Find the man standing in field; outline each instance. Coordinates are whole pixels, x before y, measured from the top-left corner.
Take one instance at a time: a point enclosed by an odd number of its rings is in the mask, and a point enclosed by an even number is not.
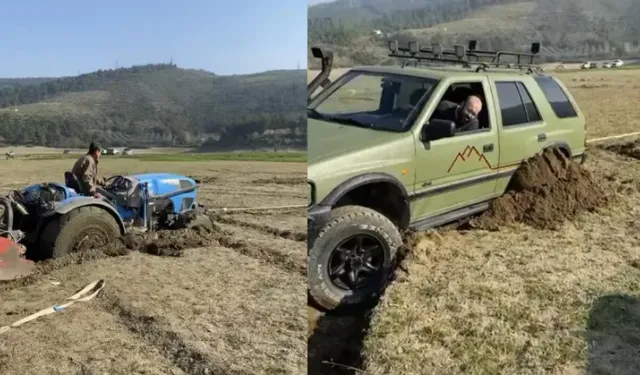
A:
[[[76,161],[71,171],[71,172],[76,178],[79,181],[81,190],[80,193],[87,196],[92,196],[99,199],[101,196],[96,190],[97,185],[101,185],[104,182],[102,178],[98,178],[98,164],[102,149],[99,144],[92,142],[89,147],[88,153],[84,155]]]

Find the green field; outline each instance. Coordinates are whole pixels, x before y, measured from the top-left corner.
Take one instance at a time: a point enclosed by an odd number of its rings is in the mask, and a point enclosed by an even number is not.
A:
[[[146,154],[131,157],[144,161],[218,161],[222,160],[227,161],[255,161],[278,162],[306,162],[307,158],[306,152],[299,152],[231,152],[209,153],[168,154]]]
[[[276,162],[306,162],[307,158],[306,152],[295,151],[293,152],[273,152],[259,151],[253,152],[250,151],[246,152],[192,153],[170,153],[144,154],[128,156],[102,156],[102,158],[113,159],[134,159],[142,161],[188,162],[207,161],[253,161]],[[39,153],[37,154],[30,154],[18,155],[17,159],[21,160],[34,161],[65,159],[74,159],[79,157],[79,154],[61,154]]]

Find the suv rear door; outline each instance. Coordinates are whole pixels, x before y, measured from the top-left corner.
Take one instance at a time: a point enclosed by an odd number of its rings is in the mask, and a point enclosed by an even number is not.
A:
[[[586,121],[577,104],[565,86],[560,81],[553,77],[549,76],[536,76],[532,78],[534,82],[531,86],[532,94],[544,117],[550,120],[553,126],[547,130],[548,145],[564,145],[571,152],[572,156],[579,156],[586,150]]]
[[[500,152],[499,161],[500,171],[505,172],[498,185],[497,189],[501,192],[505,189],[510,177],[508,171],[514,171],[522,161],[540,151],[547,140],[547,125],[540,113],[538,106],[534,103],[528,90],[523,81],[523,77],[516,76],[508,79],[492,79],[495,100],[495,108],[500,126]]]
[[[505,172],[499,182],[497,189],[500,193],[505,190],[510,178],[509,171],[515,171],[522,161],[534,155],[549,146],[562,146],[573,150],[580,142],[581,126],[574,107],[563,93],[566,102],[560,102],[559,87],[551,77],[541,76],[544,85],[556,85],[546,89],[547,93],[554,102],[550,104],[541,87],[531,75],[506,79],[495,79],[492,86],[496,100],[496,110],[499,116],[500,130],[500,171]]]

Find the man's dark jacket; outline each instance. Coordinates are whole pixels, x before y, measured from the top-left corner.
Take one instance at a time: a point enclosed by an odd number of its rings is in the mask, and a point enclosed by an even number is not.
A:
[[[462,125],[456,115],[457,108],[459,107],[459,104],[449,101],[444,100],[440,103],[434,112],[432,118],[444,120],[449,121],[453,121],[456,125],[456,132],[462,132],[480,129],[479,128],[479,122],[477,118],[463,124]]]

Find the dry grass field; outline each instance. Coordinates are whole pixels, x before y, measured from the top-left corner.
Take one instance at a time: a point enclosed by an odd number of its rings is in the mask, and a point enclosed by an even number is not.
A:
[[[306,325],[304,301],[306,266],[304,209],[277,210],[212,214],[218,226],[211,232],[181,231],[142,237],[136,247],[142,251],[105,252],[97,251],[84,256],[63,258],[52,263],[40,263],[37,275],[20,281],[0,284],[0,327],[42,309],[59,303],[93,280],[104,279],[107,284],[102,294],[90,302],[78,303],[63,311],[31,322],[0,335],[0,375],[51,374],[299,374],[307,372],[307,357],[305,336]],[[284,163],[215,161],[197,162],[156,162],[103,158],[99,171],[105,175],[147,172],[174,172],[196,176],[205,183],[200,193],[201,202],[213,209],[289,205],[305,205],[305,163]],[[6,191],[40,181],[60,181],[73,160],[17,160],[0,161],[0,189]]]
[[[591,145],[585,167],[610,201],[606,205],[591,212],[584,212],[557,229],[538,229],[522,224],[505,225],[497,231],[460,230],[450,227],[416,235],[413,248],[382,300],[369,316],[326,316],[309,306],[309,364],[323,374],[525,374],[640,374],[640,230],[640,140],[626,138]],[[557,73],[558,77],[568,86],[588,119],[588,139],[640,131],[640,112],[636,107],[640,100],[640,70],[600,70],[596,71]],[[341,347],[330,343],[345,342]]]

